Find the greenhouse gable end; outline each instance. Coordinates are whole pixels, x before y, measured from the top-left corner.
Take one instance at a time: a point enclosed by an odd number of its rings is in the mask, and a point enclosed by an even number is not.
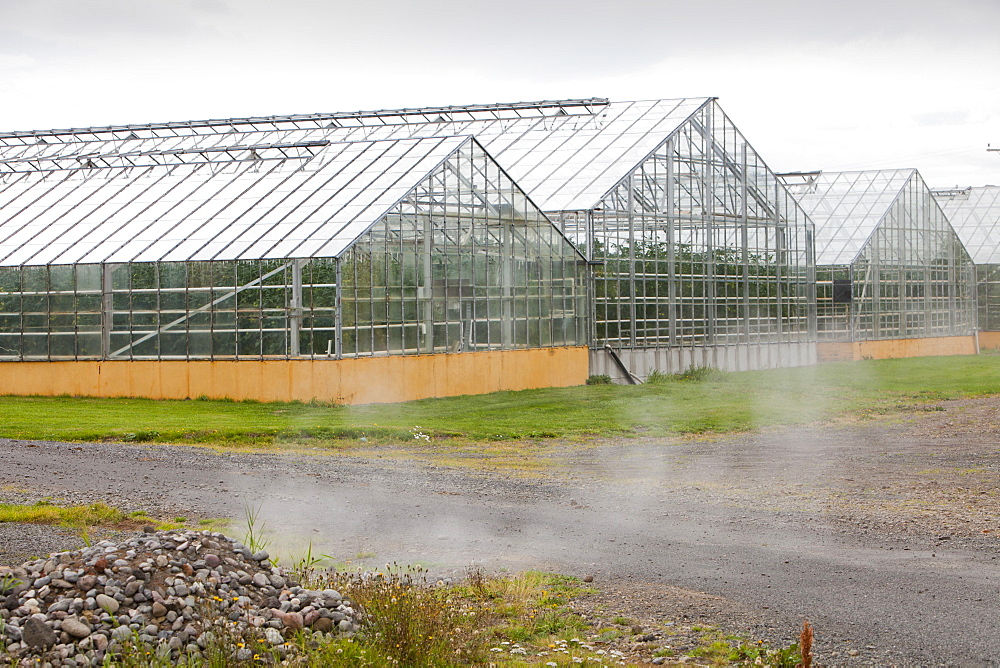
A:
[[[68,142],[44,161],[16,146],[5,149],[0,197],[0,362],[0,392],[278,399],[313,399],[353,403],[582,383],[586,377],[585,262],[575,248],[526,197],[473,137],[453,136],[343,141],[313,139],[250,143],[232,135],[211,150],[137,146],[119,142],[118,148],[85,141]],[[470,353],[437,357],[434,353]]]

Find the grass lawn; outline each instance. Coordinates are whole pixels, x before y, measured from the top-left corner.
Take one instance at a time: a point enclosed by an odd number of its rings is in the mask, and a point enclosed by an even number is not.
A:
[[[763,427],[833,419],[850,414],[884,413],[944,399],[1000,393],[1000,356],[963,356],[835,363],[811,367],[736,373],[712,373],[700,381],[669,377],[637,386],[598,385],[425,400],[389,405],[342,406],[197,400],[181,401],[63,397],[0,397],[0,437],[89,441],[112,440],[193,443],[241,446],[266,446],[283,442],[343,443],[423,441],[422,433],[437,439],[450,436],[467,442],[624,435],[658,436],[755,430]]]

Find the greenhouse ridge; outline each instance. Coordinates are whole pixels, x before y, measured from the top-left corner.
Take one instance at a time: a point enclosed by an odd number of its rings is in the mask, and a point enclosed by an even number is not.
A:
[[[234,396],[236,378],[249,373],[262,388],[274,379],[277,397],[342,401],[399,400],[355,387],[374,368],[376,386],[408,377],[410,397],[581,383],[590,374],[606,374],[625,382],[702,365],[734,370],[810,364],[825,358],[966,352],[975,346],[975,275],[969,256],[916,170],[778,176],[769,168],[712,97],[623,102],[591,99],[161,123],[0,134],[0,392],[33,378],[35,392],[102,394],[100,375],[126,374],[129,393],[164,396]],[[436,377],[456,354],[472,378]],[[32,363],[44,361],[72,371],[74,388],[59,390],[58,372]],[[525,373],[524,354],[550,352]]]

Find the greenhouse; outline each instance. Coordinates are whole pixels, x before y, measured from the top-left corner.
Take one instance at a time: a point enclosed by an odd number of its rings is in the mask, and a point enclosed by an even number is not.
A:
[[[537,366],[547,385],[578,384],[586,377],[585,261],[574,247],[525,196],[473,137],[452,136],[356,141],[312,140],[223,145],[155,150],[145,146],[96,146],[68,140],[46,159],[5,148],[0,179],[0,361],[62,361],[323,361],[465,352],[484,353],[539,349],[582,351],[557,364],[550,355],[511,363],[489,357],[467,369],[474,377],[453,382],[460,392],[538,386],[522,368]],[[269,366],[274,398],[321,398],[337,401],[395,399],[398,377],[363,392],[340,380],[348,366],[280,367]],[[245,364],[235,368],[143,367],[164,385],[178,383],[170,374],[187,375],[186,389],[150,389],[151,393],[195,395],[227,373],[230,386],[262,369]],[[436,374],[442,371],[417,365],[351,368],[351,374]],[[15,365],[4,365],[0,387],[26,380]],[[77,373],[129,377],[132,372],[89,365]],[[447,379],[425,383],[436,394],[447,394]],[[87,389],[104,379],[85,378],[72,381]],[[48,375],[70,372],[69,367],[54,365]],[[36,365],[33,378],[47,376]],[[82,161],[72,149],[87,151]]]
[[[814,363],[815,359],[811,225],[801,209],[712,98],[620,102],[594,99],[331,115],[316,120],[330,136],[350,138],[473,134],[587,257],[591,268],[591,372],[629,380],[644,378],[653,371],[678,372],[693,365],[735,370]],[[261,119],[245,125],[263,128]]]
[[[820,360],[975,353],[975,266],[955,232],[916,169],[839,172],[812,172],[781,175],[816,225],[817,324]]]
[[[0,355],[9,360],[315,360],[527,349],[591,350],[570,374],[564,363],[548,385],[601,373],[634,383],[655,371],[678,372],[695,365],[735,370],[807,364],[815,362],[815,312],[811,222],[712,98],[615,102],[594,99],[244,118],[0,134],[0,265],[4,265]],[[475,158],[444,157],[461,143]]]
[[[962,188],[933,190],[935,197],[974,261],[977,271],[977,295],[979,336],[981,346],[1000,349],[1000,185]]]

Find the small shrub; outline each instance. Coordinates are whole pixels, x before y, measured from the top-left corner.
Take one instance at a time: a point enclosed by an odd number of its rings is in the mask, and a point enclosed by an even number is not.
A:
[[[160,436],[160,432],[153,430],[143,430],[138,432],[124,434],[123,440],[127,442],[143,442],[156,441]]]
[[[596,375],[592,375],[587,378],[586,383],[588,385],[608,385],[612,384],[612,380],[610,376],[605,374],[600,374]]]
[[[425,584],[425,571],[418,567],[405,570],[389,564],[385,573],[334,576],[328,584],[338,589],[362,611],[362,636],[367,642],[403,666],[461,665],[481,663],[485,658],[486,634],[481,632],[482,621],[473,608],[457,597],[450,588]]]
[[[722,372],[714,367],[703,365],[698,365],[692,364],[686,368],[683,372],[675,375],[678,380],[689,381],[702,381],[721,376]]]
[[[645,383],[650,384],[657,384],[665,382],[671,380],[671,376],[662,372],[658,370],[654,370],[646,377]]]

